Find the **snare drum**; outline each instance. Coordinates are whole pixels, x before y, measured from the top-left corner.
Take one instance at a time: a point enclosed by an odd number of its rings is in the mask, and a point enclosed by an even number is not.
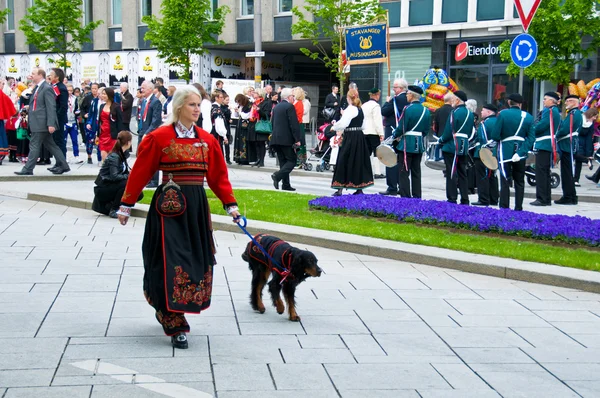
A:
[[[435,170],[445,170],[445,164],[443,158],[442,149],[442,145],[434,141],[430,143],[425,154],[425,166]]]
[[[384,141],[376,148],[376,155],[379,160],[387,167],[392,167],[396,166],[397,162],[397,155],[392,146],[394,139],[392,135]]]
[[[490,149],[486,147],[480,149],[480,159],[485,166],[490,170],[497,170],[498,168],[498,162],[496,157],[495,157]]]

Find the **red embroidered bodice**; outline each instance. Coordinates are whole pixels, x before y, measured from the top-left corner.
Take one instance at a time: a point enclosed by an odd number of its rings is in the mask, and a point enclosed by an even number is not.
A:
[[[228,176],[228,170],[218,142],[213,136],[199,127],[195,127],[197,138],[178,138],[173,125],[160,127],[149,134],[145,135],[138,148],[136,161],[129,176],[126,188],[121,200],[123,205],[133,206],[139,195],[156,171],[161,170],[165,173],[186,171],[195,172],[203,172],[208,185],[225,206],[237,205]]]

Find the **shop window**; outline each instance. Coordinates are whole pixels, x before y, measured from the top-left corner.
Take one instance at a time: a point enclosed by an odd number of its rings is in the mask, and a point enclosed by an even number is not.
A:
[[[409,10],[409,26],[429,25],[433,25],[433,4],[434,0],[411,0]]]
[[[14,23],[14,0],[6,0],[6,8],[10,10],[10,11],[7,17],[7,30],[10,31],[14,31],[15,28]]]
[[[280,13],[284,13],[291,12],[292,10],[293,4],[293,0],[278,0],[278,12]]]
[[[404,78],[411,83],[417,80],[422,79],[425,71],[431,66],[432,58],[432,47],[410,47],[408,48],[392,48],[390,51],[390,67],[392,83],[395,78]],[[381,79],[381,86],[387,95],[388,80],[387,77],[387,67],[384,63]],[[354,69],[353,68],[351,74],[354,79]],[[359,84],[359,88],[363,88]]]
[[[479,107],[488,102],[489,78],[490,68],[486,66],[484,67],[466,67],[459,69],[452,69],[450,73],[452,79],[456,82],[460,89],[466,93],[468,98],[476,100]]]
[[[442,23],[452,23],[467,22],[468,6],[468,0],[443,0],[442,11]]]
[[[241,15],[244,16],[250,16],[254,14],[254,0],[241,0]]]
[[[505,0],[478,0],[477,5],[477,21],[495,20],[499,20],[504,19]]]
[[[112,0],[112,24],[115,25],[121,25],[122,23],[122,4],[121,0]]]
[[[142,18],[146,16],[151,16],[152,14],[152,0],[141,0],[140,17]]]
[[[389,24],[390,27],[400,27],[401,1],[395,2],[389,2],[381,3],[382,8],[388,10]]]

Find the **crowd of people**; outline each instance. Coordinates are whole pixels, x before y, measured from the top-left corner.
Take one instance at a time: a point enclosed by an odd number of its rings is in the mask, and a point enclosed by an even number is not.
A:
[[[473,205],[509,207],[509,189],[514,186],[516,199],[515,209],[521,211],[524,191],[525,160],[532,150],[535,154],[536,206],[550,206],[550,169],[560,162],[563,196],[555,204],[577,204],[576,190],[584,164],[592,170],[593,162],[596,108],[580,113],[578,99],[571,95],[563,99],[568,113],[561,119],[558,93],[550,92],[544,96],[544,110],[535,118],[520,109],[523,99],[518,93],[504,96],[501,110],[494,103],[480,106],[461,91],[446,94],[443,106],[433,114],[421,104],[422,88],[409,85],[403,78],[393,82],[393,94],[380,106],[381,91],[375,87],[369,91],[369,100],[362,104],[356,84],[351,83],[346,96],[341,99],[336,85],[325,99],[323,135],[334,150],[325,156],[335,166],[331,185],[337,197],[345,189],[360,194],[378,178],[386,178],[387,189],[380,194],[422,198],[421,166],[427,143],[434,135],[445,166],[446,194],[448,202],[469,204],[469,197],[477,188],[478,199]],[[23,168],[15,174],[32,175],[35,165],[51,165],[51,156],[56,160],[49,172],[60,174],[70,171],[69,164],[79,164],[87,161],[80,154],[80,146],[85,148],[88,163],[101,165],[114,150],[120,131],[132,131],[137,137],[137,145],[150,133],[160,127],[173,111],[172,102],[176,87],[165,87],[163,78],[143,82],[134,95],[125,82],[117,89],[86,80],[78,88],[69,83],[61,69],[55,67],[47,72],[35,67],[28,81],[18,83],[12,78],[0,82],[1,101],[6,104],[0,117],[0,165],[6,156],[9,162],[22,162]],[[196,124],[217,139],[227,164],[236,163],[243,166],[264,167],[266,156],[277,157],[280,169],[272,175],[274,188],[294,191],[289,179],[290,171],[306,162],[306,133],[311,105],[303,88],[267,85],[259,89],[247,87],[231,101],[221,81],[217,81],[213,93],[208,93],[198,82],[193,85],[201,95],[200,114]],[[397,166],[384,168],[376,156],[377,149],[385,139],[397,154]],[[487,166],[480,155],[484,148],[497,157],[498,171]],[[600,184],[599,170],[585,178]],[[153,175],[148,187],[157,188],[159,173]],[[108,213],[114,217],[116,210],[113,204]],[[71,154],[67,153],[67,140],[71,142]]]
[[[553,203],[561,205],[576,205],[578,201],[576,192],[583,164],[593,170],[594,137],[597,133],[596,119],[599,113],[593,108],[581,113],[579,97],[571,95],[564,98],[566,113],[563,118],[559,109],[562,100],[557,92],[549,92],[544,95],[544,109],[535,117],[521,109],[524,99],[520,94],[514,93],[506,96],[504,109],[500,110],[493,104],[484,104],[478,113],[478,104],[463,91],[449,92],[444,99],[444,105],[433,114],[420,103],[424,91],[418,86],[411,86],[403,79],[396,79],[393,85],[394,95],[387,98],[383,106],[379,107],[379,90],[375,88],[369,91],[370,101],[361,105],[356,88],[350,87],[347,98],[340,99],[336,85],[326,99],[323,115],[329,119],[327,129],[335,131],[341,143],[335,164],[332,186],[335,196],[341,195],[344,189],[353,190],[355,195],[373,184],[373,179],[380,177],[379,163],[375,157],[377,147],[385,140],[396,152],[396,166],[386,168],[386,190],[379,194],[421,198],[421,166],[423,154],[429,149],[432,159],[437,150],[443,160],[447,202],[469,205],[469,194],[477,191],[478,200],[472,205],[510,207],[510,188],[515,190],[515,210],[522,210],[526,162],[533,154],[536,186],[536,200],[530,203],[534,206],[551,206],[551,168],[560,164],[562,197]],[[585,177],[598,184],[600,180],[600,169],[594,174]],[[339,140],[329,139],[334,144]]]

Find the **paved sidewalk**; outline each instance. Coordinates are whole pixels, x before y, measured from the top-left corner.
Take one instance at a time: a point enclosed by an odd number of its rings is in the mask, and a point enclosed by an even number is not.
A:
[[[141,239],[145,220],[135,218],[125,227],[90,211],[0,196],[0,311],[4,315],[0,328],[0,397],[209,397],[433,397],[593,397],[600,396],[600,295],[567,289],[507,280],[307,246],[316,254],[325,273],[320,279],[310,279],[298,288],[300,323],[292,323],[269,307],[264,315],[253,313],[248,303],[250,273],[240,255],[248,240],[244,235],[217,231],[218,252],[212,307],[202,315],[189,317],[192,328],[189,350],[173,350],[142,295]]]

